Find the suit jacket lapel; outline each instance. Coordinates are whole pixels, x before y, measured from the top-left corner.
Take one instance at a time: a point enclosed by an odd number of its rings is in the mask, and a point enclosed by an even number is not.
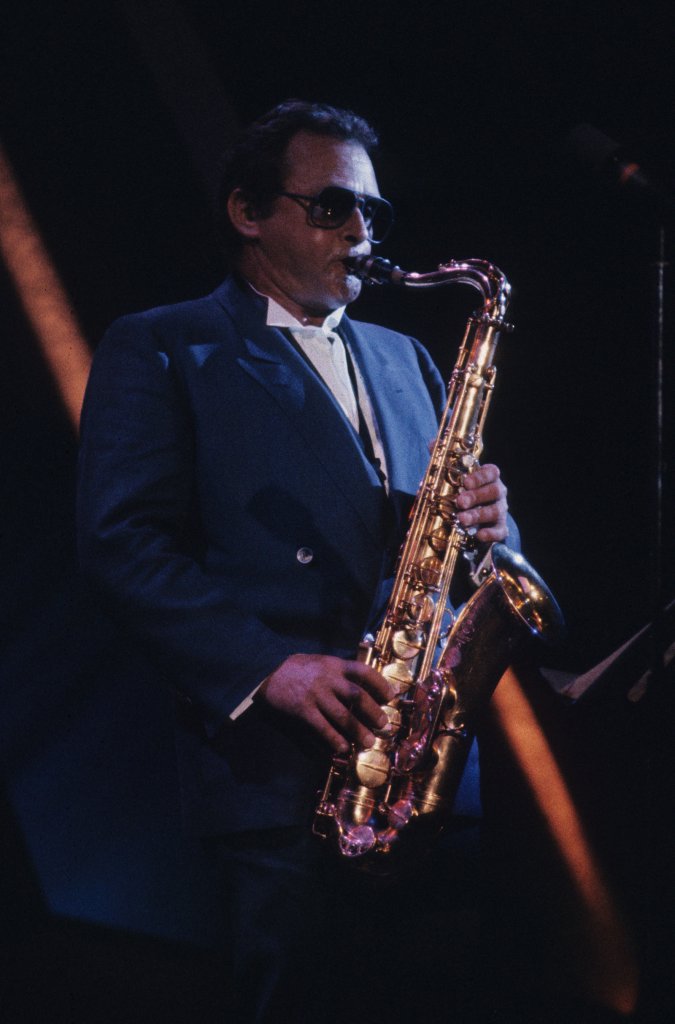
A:
[[[367,387],[379,427],[386,457],[391,494],[415,494],[420,480],[420,466],[425,466],[428,456],[426,444],[434,435],[434,422],[426,424],[419,409],[408,400],[400,361],[395,354],[384,345],[373,345],[364,334],[363,326],[344,317],[340,327],[351,348]],[[424,436],[427,429],[430,437]]]
[[[239,365],[264,388],[294,425],[308,449],[321,463],[356,510],[373,536],[378,537],[381,531],[382,489],[374,469],[365,457],[355,433],[329,390],[281,330],[267,327],[265,323],[265,302],[229,277],[213,295],[235,323],[243,342],[242,354],[238,359]]]

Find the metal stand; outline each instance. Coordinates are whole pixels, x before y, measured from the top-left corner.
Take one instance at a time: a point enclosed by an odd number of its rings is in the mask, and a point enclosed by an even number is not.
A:
[[[665,383],[665,355],[666,293],[667,275],[670,265],[665,256],[665,227],[662,223],[658,230],[658,256],[653,265],[654,289],[653,372],[654,404],[654,496],[652,590],[652,635],[651,684],[656,693],[663,686],[665,674],[665,652],[667,640],[665,626],[665,604],[668,596],[665,591],[664,565],[665,561],[664,540],[664,497],[665,475],[664,426],[665,416],[664,400]]]

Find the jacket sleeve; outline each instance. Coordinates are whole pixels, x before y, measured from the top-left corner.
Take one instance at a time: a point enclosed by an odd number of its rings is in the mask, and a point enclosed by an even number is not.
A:
[[[194,441],[190,407],[175,364],[148,314],[118,320],[103,339],[94,359],[82,415],[77,508],[78,549],[82,570],[114,612],[144,642],[188,698],[197,703],[208,724],[216,729],[252,690],[292,652],[286,640],[253,616],[242,614],[223,580],[205,571],[195,544],[196,529]]]

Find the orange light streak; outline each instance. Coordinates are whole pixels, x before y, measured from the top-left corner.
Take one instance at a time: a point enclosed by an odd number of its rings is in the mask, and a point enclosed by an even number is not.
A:
[[[19,188],[6,155],[0,145],[0,250],[15,285],[20,300],[52,373],[72,424],[78,430],[83,398],[91,361],[91,353],[69,304],[68,298],[51,261]]]
[[[500,726],[525,777],[558,848],[578,895],[583,911],[585,948],[581,951],[586,983],[593,998],[619,1013],[628,1015],[635,1010],[638,996],[638,968],[627,932],[591,849],[571,796],[543,732],[514,672],[509,668],[495,691],[493,704]]]

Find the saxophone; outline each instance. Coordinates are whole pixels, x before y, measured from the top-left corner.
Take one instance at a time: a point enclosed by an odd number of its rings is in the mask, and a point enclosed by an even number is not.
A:
[[[427,274],[406,272],[382,258],[362,257],[352,265],[363,281],[426,288],[459,283],[479,290],[484,306],[470,317],[448,388],[448,398],[425,476],[420,484],[384,619],[376,637],[365,639],[359,657],[384,675],[396,691],[392,700],[382,708],[388,720],[369,749],[353,744],[349,755],[335,755],[314,816],[313,832],[336,843],[339,854],[367,870],[383,874],[397,866],[407,851],[423,849],[448,822],[479,717],[518,646],[529,636],[552,641],[563,626],[561,611],[545,583],[524,558],[501,544],[494,544],[480,561],[472,536],[457,522],[456,501],[464,474],[472,472],[481,454],[483,428],[495,381],[493,359],[500,331],[512,329],[505,321],[511,285],[497,268],[483,260],[452,261]],[[459,567],[466,560],[476,589],[457,617],[450,608],[449,595]]]

